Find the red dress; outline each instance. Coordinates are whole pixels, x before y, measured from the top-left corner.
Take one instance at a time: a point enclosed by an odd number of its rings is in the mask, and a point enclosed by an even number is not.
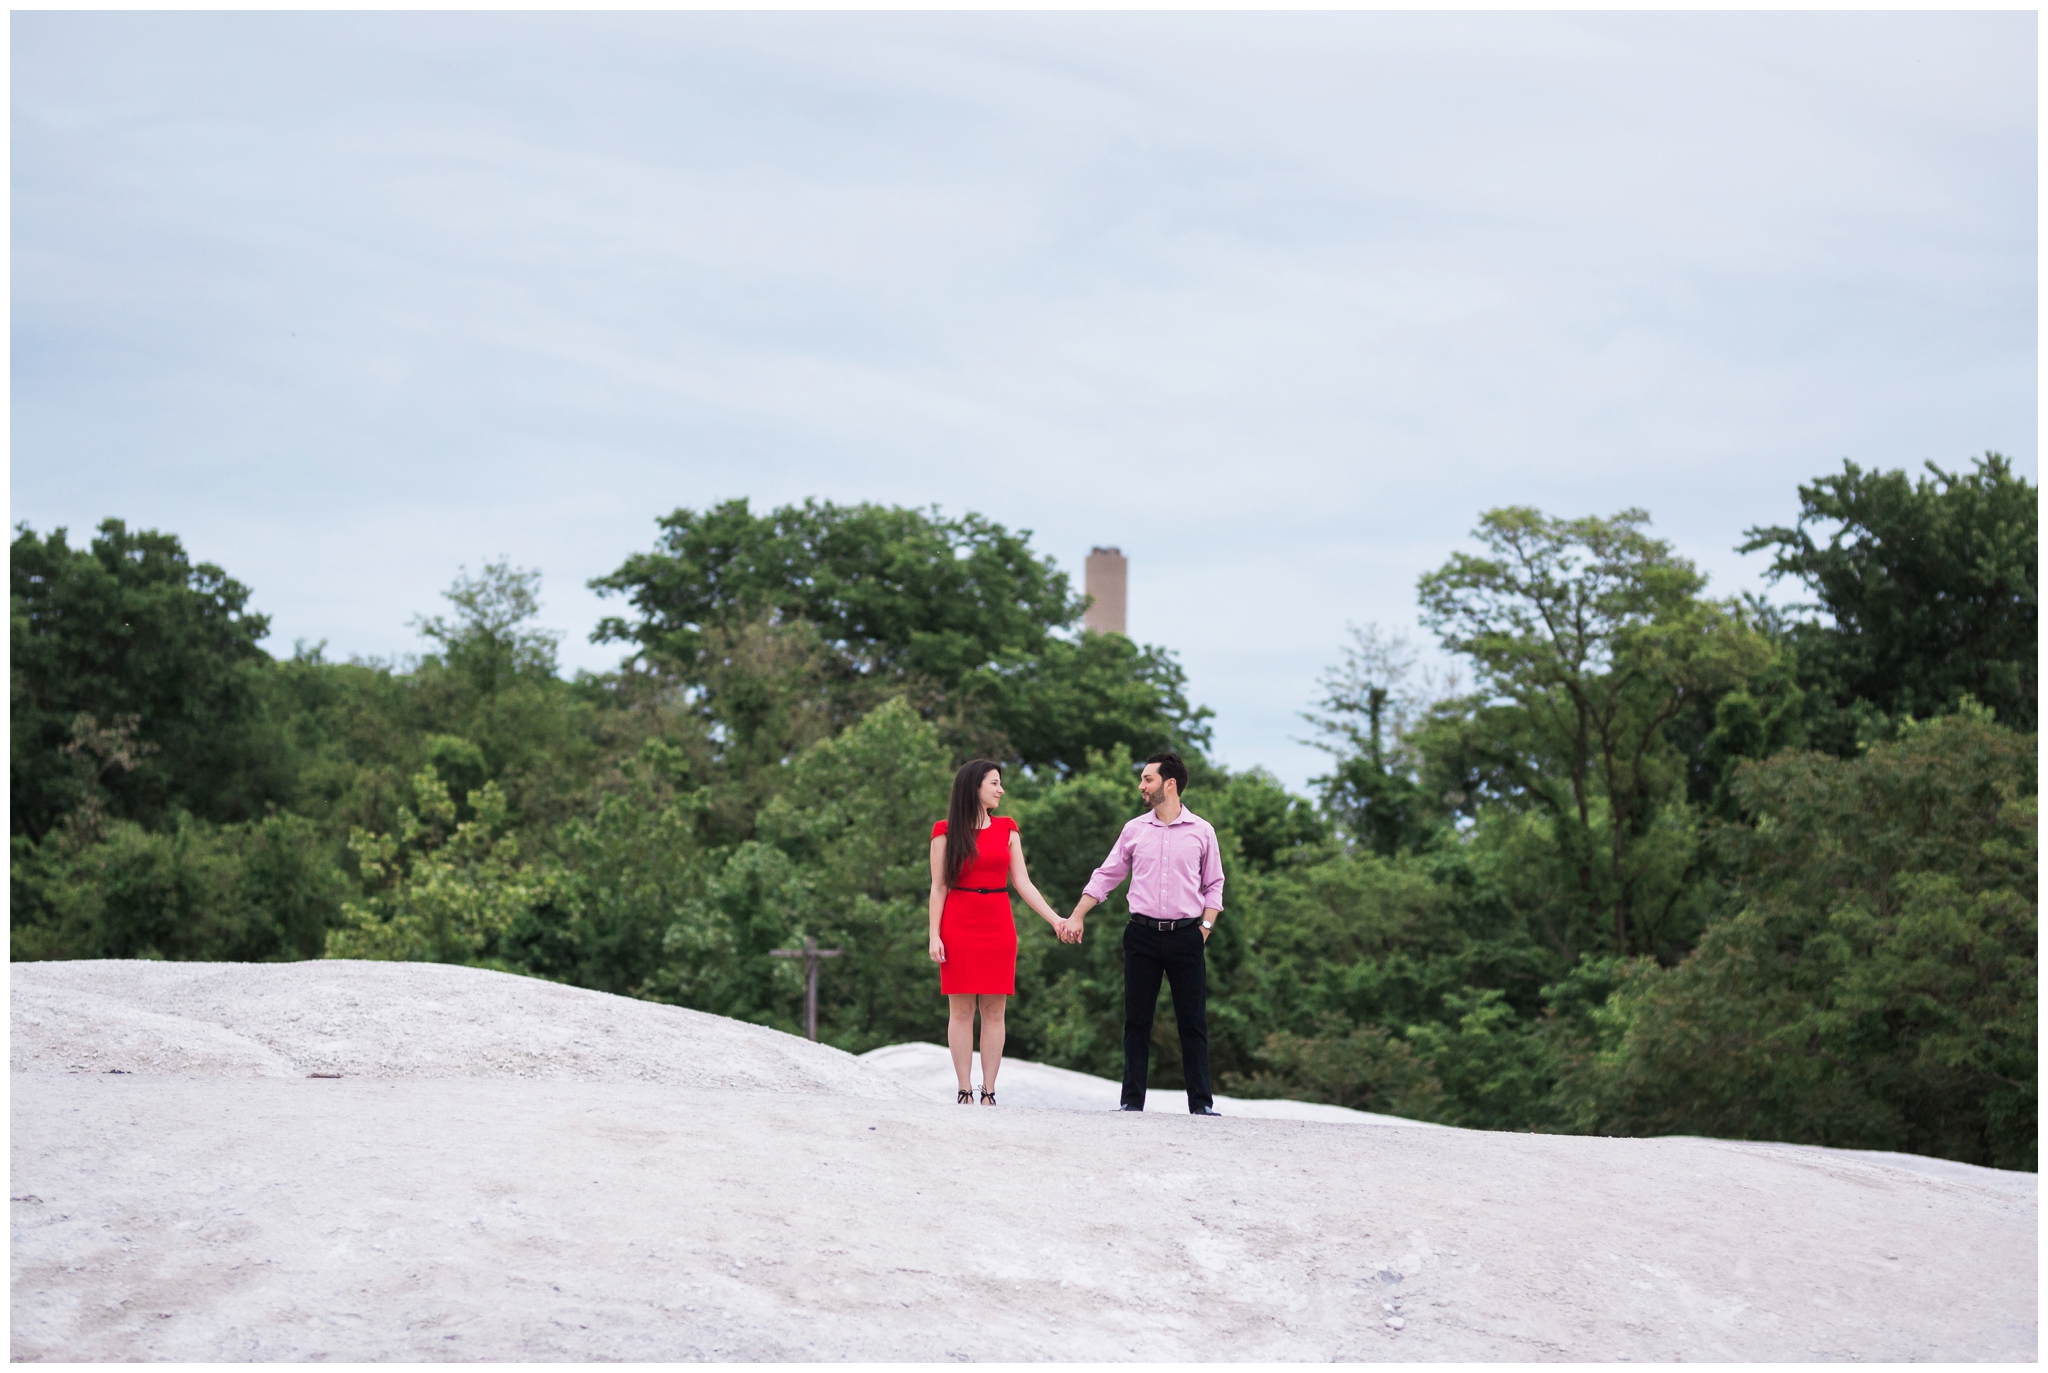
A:
[[[977,855],[953,888],[948,888],[939,925],[946,960],[940,965],[942,994],[1013,994],[1018,941],[1007,888],[1010,861],[1009,836],[1018,829],[1013,819],[995,816],[990,825],[979,831]],[[941,819],[933,828],[934,839],[947,834],[948,822]],[[960,888],[1003,889],[986,894]]]

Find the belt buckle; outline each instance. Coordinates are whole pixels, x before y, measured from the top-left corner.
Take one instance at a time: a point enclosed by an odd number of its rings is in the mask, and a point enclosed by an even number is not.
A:
[[[1171,932],[1173,926],[1173,922],[1169,920],[1157,920],[1154,922],[1158,932]]]

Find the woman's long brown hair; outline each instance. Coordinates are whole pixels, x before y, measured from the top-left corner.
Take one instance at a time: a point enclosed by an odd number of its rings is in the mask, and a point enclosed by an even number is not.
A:
[[[987,759],[975,759],[962,766],[956,774],[949,803],[945,858],[946,866],[946,887],[951,888],[959,884],[977,853],[982,810],[977,796],[986,776],[990,771],[1001,772],[1000,765]]]

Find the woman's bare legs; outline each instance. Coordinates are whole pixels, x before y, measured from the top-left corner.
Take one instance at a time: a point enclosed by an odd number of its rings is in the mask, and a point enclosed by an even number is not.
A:
[[[976,996],[972,994],[953,994],[948,997],[950,1005],[948,1029],[948,1042],[960,1091],[972,1090],[970,1073],[973,1044],[973,1024]]]
[[[981,1026],[980,1039],[984,1091],[993,1092],[1004,1048],[1006,1035],[1005,1015],[1007,997],[1000,994],[984,994],[979,997]],[[956,1049],[956,1062],[960,1056]]]

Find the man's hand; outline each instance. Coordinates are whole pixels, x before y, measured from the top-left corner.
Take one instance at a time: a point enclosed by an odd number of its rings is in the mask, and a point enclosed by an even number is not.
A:
[[[1213,932],[1213,927],[1209,926],[1202,926],[1200,931],[1202,940],[1205,946]]]
[[[1061,937],[1064,941],[1079,944],[1082,940],[1086,913],[1098,903],[1090,896],[1084,894],[1077,903],[1067,922],[1067,929],[1061,932]]]

